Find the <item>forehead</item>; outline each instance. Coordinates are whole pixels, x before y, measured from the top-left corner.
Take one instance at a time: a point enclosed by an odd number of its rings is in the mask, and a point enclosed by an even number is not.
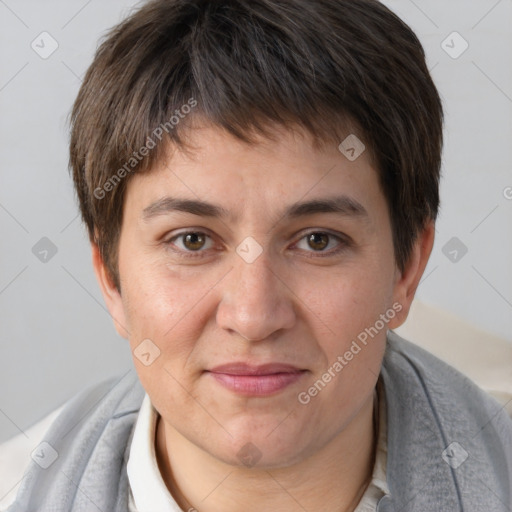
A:
[[[265,125],[263,133],[257,133],[255,129],[245,134],[247,141],[242,140],[220,127],[203,118],[197,116],[189,125],[191,129],[185,128],[182,146],[178,147],[168,142],[164,147],[162,163],[168,162],[173,158],[181,160],[203,161],[212,157],[233,159],[244,158],[249,154],[261,161],[271,160],[274,164],[284,158],[290,162],[303,161],[314,169],[314,162],[320,163],[333,158],[339,158],[342,153],[349,162],[358,161],[375,168],[377,167],[373,152],[369,145],[364,143],[365,138],[357,124],[350,119],[343,120],[336,133],[330,133],[320,136],[313,136],[304,126],[296,124],[287,125],[277,124]]]
[[[315,200],[329,200],[331,211],[340,210],[362,217],[370,209],[380,192],[378,175],[368,151],[364,151],[355,159],[348,159],[344,146],[340,149],[338,144],[328,143],[319,146],[307,132],[278,128],[274,131],[272,139],[261,137],[252,143],[247,143],[214,126],[206,126],[190,132],[185,150],[168,145],[164,156],[148,172],[134,175],[129,183],[125,200],[130,209],[136,208],[142,217],[148,218],[172,209],[184,211],[183,204],[188,201],[188,210],[204,216],[230,217],[234,220],[245,208],[258,207],[262,214],[268,209],[276,210],[285,207],[292,217],[299,213],[314,213],[315,208],[320,212],[324,206],[314,205]]]

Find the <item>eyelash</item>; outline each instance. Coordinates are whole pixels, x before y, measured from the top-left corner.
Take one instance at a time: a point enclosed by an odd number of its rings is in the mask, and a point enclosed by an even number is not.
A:
[[[294,245],[295,245],[309,236],[313,234],[324,234],[330,237],[329,242],[330,243],[332,237],[338,241],[339,245],[336,249],[327,252],[323,251],[304,251],[312,255],[306,256],[312,258],[334,256],[342,252],[352,245],[351,244],[347,237],[340,234],[335,234],[329,231],[313,230],[304,233]],[[190,230],[175,235],[163,242],[173,252],[185,258],[197,258],[204,257],[204,253],[208,250],[201,250],[196,251],[177,249],[172,247],[174,241],[189,234],[199,234],[207,237],[212,238],[207,232]]]

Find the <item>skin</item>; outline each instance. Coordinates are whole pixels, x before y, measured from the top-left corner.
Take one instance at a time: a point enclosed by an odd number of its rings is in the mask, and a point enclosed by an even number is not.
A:
[[[214,126],[202,126],[189,135],[196,149],[191,155],[176,150],[147,173],[134,175],[127,187],[119,247],[120,293],[112,284],[95,244],[92,248],[94,266],[105,300],[119,333],[129,339],[132,352],[147,338],[159,348],[161,354],[148,367],[133,357],[138,376],[160,416],[155,445],[160,470],[169,490],[184,510],[194,507],[199,512],[253,510],[297,511],[302,510],[353,511],[371,478],[375,448],[372,422],[374,391],[385,348],[386,328],[396,328],[404,322],[433,245],[434,226],[431,221],[419,235],[404,272],[396,268],[388,207],[367,151],[351,163],[334,145],[315,149],[309,134],[277,128],[277,143],[264,138],[249,146]],[[289,363],[307,371],[295,383],[269,396],[243,396],[223,387],[205,370],[233,361]],[[403,309],[305,406],[297,400],[298,393],[308,390],[366,328],[371,326],[396,303]],[[363,205],[367,215],[316,212],[296,219],[283,216],[284,209],[295,202],[345,195]],[[230,214],[223,219],[172,210],[144,219],[144,209],[166,196],[204,201],[222,206]],[[254,262],[248,264],[235,250],[250,235],[264,250]],[[247,442],[255,446],[261,456],[255,464],[247,468],[237,455]],[[186,242],[183,231],[208,235],[197,246]],[[327,233],[327,246],[308,242],[307,233]]]

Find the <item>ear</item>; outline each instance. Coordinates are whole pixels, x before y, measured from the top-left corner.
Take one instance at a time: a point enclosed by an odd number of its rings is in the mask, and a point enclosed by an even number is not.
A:
[[[401,305],[401,310],[397,312],[396,316],[389,322],[388,327],[391,329],[397,328],[404,323],[408,316],[410,308],[420,281],[431,253],[435,236],[435,225],[433,221],[429,221],[423,230],[418,235],[413,247],[409,260],[402,273],[397,268],[396,275],[396,280],[393,293],[393,304],[397,303]]]
[[[121,295],[119,291],[113,283],[108,271],[104,263],[97,245],[93,242],[91,243],[92,255],[92,260],[95,273],[108,310],[113,320],[116,330],[121,337],[128,339],[129,333]]]

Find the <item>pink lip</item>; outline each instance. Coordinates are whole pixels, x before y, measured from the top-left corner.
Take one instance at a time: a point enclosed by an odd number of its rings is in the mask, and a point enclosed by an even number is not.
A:
[[[299,380],[305,371],[288,364],[274,363],[257,366],[253,366],[245,363],[232,363],[212,368],[209,372],[219,383],[230,390],[240,394],[258,396],[270,395],[279,391]]]

